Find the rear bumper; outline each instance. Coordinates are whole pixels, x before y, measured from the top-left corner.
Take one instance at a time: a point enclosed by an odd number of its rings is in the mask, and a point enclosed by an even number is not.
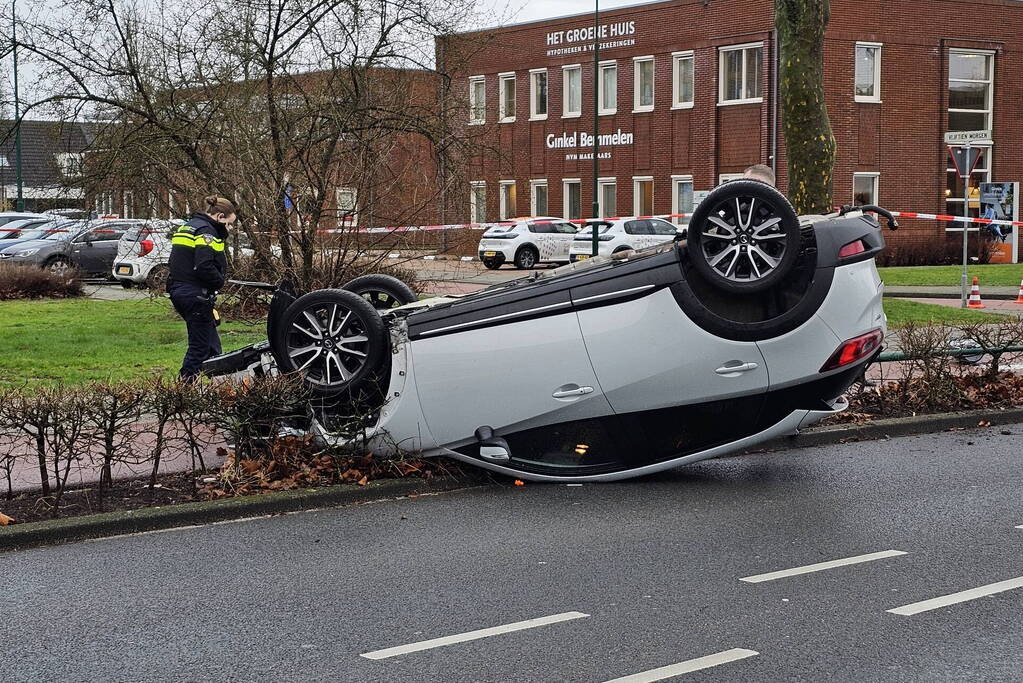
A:
[[[478,252],[479,260],[488,263],[495,263],[500,265],[506,262],[505,254],[501,251],[491,250],[482,250]],[[486,256],[485,253],[493,251],[495,253],[490,256]]]
[[[208,359],[202,363],[202,372],[209,376],[223,376],[241,373],[257,373],[265,370],[264,356],[271,354],[269,341],[263,341]]]
[[[111,270],[112,276],[118,280],[129,281],[135,283],[140,283],[144,281],[148,272],[148,268],[143,270],[138,263],[126,261],[115,261]]]

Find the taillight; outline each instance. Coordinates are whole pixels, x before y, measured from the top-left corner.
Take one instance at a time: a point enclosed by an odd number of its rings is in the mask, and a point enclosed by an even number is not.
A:
[[[837,369],[857,362],[868,356],[879,348],[883,340],[883,335],[880,329],[876,329],[870,332],[843,342],[836,351],[818,372],[825,372]]]
[[[840,259],[846,258],[866,252],[866,247],[862,240],[858,239],[842,247],[839,252],[838,257]]]
[[[139,242],[139,256],[145,256],[153,250],[154,244],[152,240],[145,239]]]

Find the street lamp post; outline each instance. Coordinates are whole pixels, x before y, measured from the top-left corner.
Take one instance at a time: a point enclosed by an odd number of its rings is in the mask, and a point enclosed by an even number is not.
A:
[[[16,203],[16,211],[25,211],[25,206],[23,194],[22,157],[21,138],[21,120],[18,75],[17,43],[16,30],[16,0],[12,0],[12,42],[13,68],[15,139],[15,173],[17,190]]]
[[[598,179],[599,173],[599,100],[600,96],[599,47],[599,0],[594,0],[594,55],[593,64],[594,68],[593,101],[593,142],[592,189],[593,193],[592,204],[592,219],[600,219],[600,206],[598,193],[599,185]],[[598,225],[595,220],[592,227],[591,253],[595,258],[598,254]]]

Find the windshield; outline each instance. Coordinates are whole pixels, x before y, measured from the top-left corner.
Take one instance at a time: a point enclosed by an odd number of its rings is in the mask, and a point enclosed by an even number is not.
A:
[[[592,236],[593,228],[593,224],[587,224],[578,230],[576,239],[582,239],[587,236]],[[597,224],[598,234],[602,234],[608,231],[612,226],[609,224],[601,223]]]
[[[48,233],[44,230],[35,228],[33,229],[21,231],[12,234],[7,238],[23,240],[25,241],[30,240],[43,239],[47,237]]]

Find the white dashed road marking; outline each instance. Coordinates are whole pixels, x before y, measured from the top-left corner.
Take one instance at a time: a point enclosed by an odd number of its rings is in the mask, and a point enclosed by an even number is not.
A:
[[[379,660],[406,654],[498,635],[587,617],[590,615],[579,612],[568,612],[559,614],[482,629],[384,649],[360,654],[366,659]]]
[[[688,673],[725,664],[758,655],[759,653],[750,649],[735,648],[726,651],[650,670],[611,680],[606,683],[652,683]]]
[[[904,616],[909,616],[936,609],[1023,587],[1023,577],[1011,579],[919,602],[888,610],[888,612]]]
[[[844,566],[878,560],[908,554],[904,551],[892,550],[885,551],[830,561],[783,570],[741,578],[740,581],[751,583],[759,583],[804,574],[817,572]]]

